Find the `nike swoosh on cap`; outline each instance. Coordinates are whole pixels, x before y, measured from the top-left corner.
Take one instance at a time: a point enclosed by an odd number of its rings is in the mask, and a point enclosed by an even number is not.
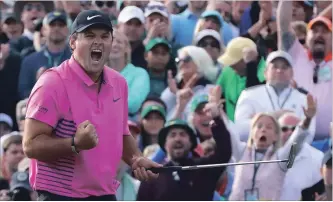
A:
[[[93,16],[89,16],[88,15],[87,20],[90,20],[97,17],[101,17],[101,15],[97,15]]]

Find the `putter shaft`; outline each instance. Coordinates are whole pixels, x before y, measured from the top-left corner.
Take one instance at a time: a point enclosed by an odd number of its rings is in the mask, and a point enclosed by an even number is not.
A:
[[[189,166],[185,166],[181,167],[181,170],[192,170],[204,168],[211,168],[220,167],[229,166],[242,165],[253,164],[270,163],[287,162],[288,162],[288,159],[284,159],[286,160],[271,160],[263,161],[245,162],[228,163],[216,164],[201,165]]]

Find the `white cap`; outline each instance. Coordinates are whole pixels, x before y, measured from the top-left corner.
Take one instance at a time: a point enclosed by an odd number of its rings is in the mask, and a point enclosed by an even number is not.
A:
[[[267,56],[266,63],[267,64],[268,64],[272,62],[274,60],[278,58],[282,58],[286,60],[289,64],[291,66],[293,66],[293,62],[292,58],[290,54],[284,51],[279,50],[277,51],[272,52]]]
[[[194,39],[194,44],[197,45],[199,41],[205,37],[210,36],[217,40],[220,44],[221,45],[222,43],[221,34],[218,32],[212,29],[204,29],[197,33]]]
[[[7,123],[12,129],[13,125],[13,121],[12,118],[8,115],[4,113],[0,113],[0,122],[2,122]]]
[[[13,131],[13,132],[3,135],[0,139],[0,156],[2,156],[4,152],[3,150],[4,150],[3,145],[8,138],[15,135],[22,135],[21,133],[17,131]]]
[[[126,6],[119,14],[118,18],[118,22],[121,23],[125,23],[132,19],[136,18],[142,23],[146,22],[145,21],[145,19],[143,11],[139,8],[135,6]]]
[[[145,14],[144,12],[145,17],[147,17],[154,13],[158,13],[162,15],[163,16],[168,18],[169,16],[169,14],[167,8],[164,4],[160,2],[153,1],[148,3],[145,9]]]

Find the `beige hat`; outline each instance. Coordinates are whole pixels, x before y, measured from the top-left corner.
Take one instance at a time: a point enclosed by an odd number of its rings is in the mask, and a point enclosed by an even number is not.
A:
[[[235,64],[240,61],[243,57],[243,49],[246,48],[256,48],[256,44],[251,40],[247,38],[241,37],[236,37],[229,42],[227,46],[224,54],[218,58],[218,62],[224,65],[225,66],[230,66]]]

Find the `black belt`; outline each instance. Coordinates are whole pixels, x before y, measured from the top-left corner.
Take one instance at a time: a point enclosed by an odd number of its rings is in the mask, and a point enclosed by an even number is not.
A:
[[[45,191],[37,191],[38,196],[37,200],[40,201],[117,201],[117,200],[115,195],[109,195],[95,196],[91,196],[84,198],[76,198],[64,196],[58,195]]]

